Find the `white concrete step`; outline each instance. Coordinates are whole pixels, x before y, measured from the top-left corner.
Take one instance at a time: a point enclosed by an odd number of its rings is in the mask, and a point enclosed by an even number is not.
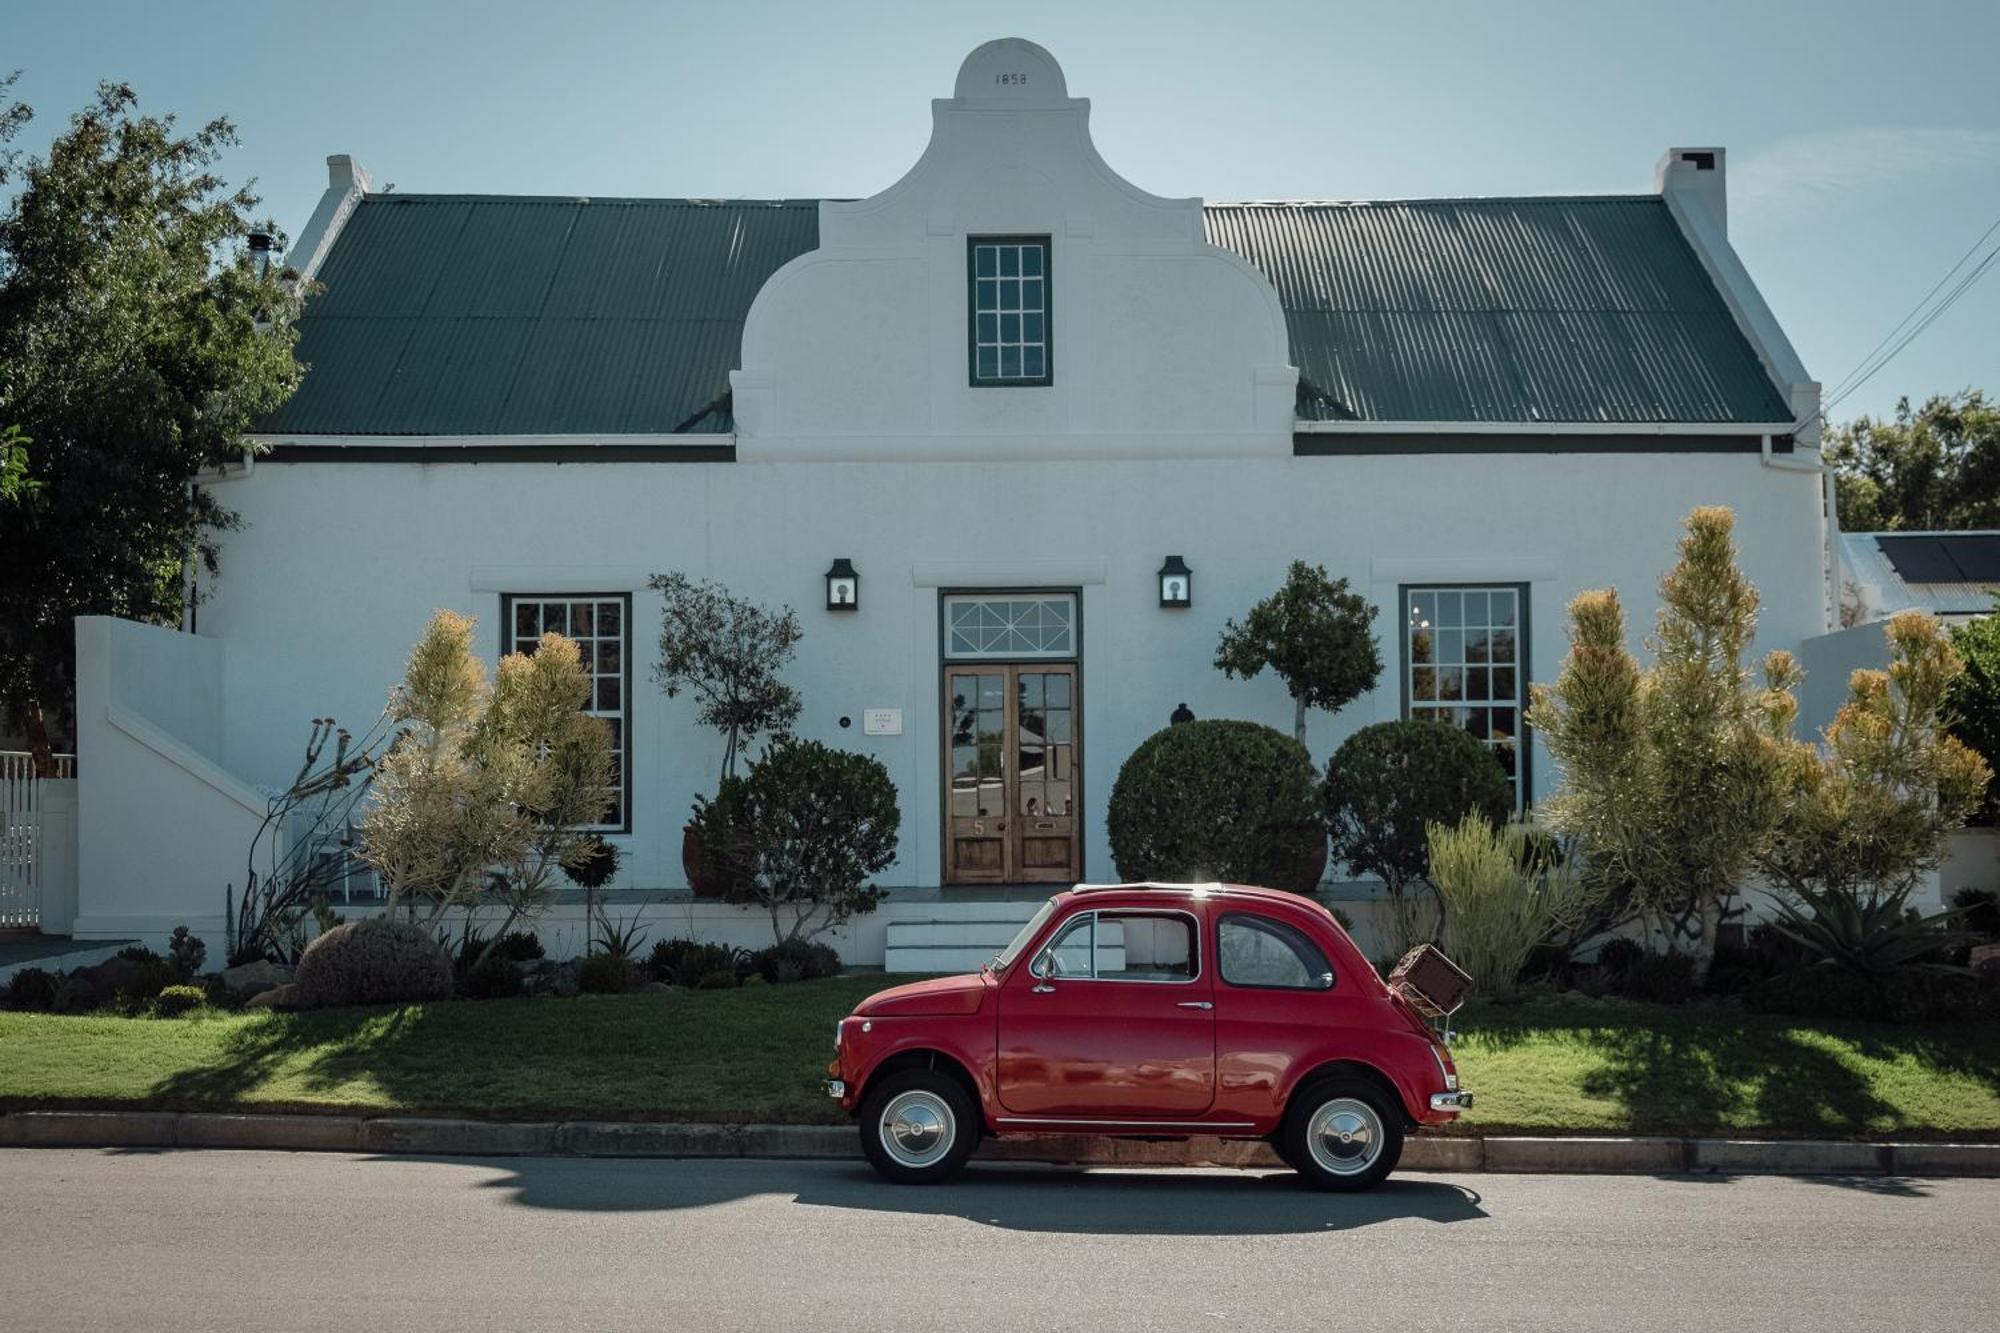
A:
[[[990,946],[995,952],[1011,941],[1028,918],[1017,920],[961,921],[906,920],[889,922],[886,929],[888,947],[960,945],[970,947]]]

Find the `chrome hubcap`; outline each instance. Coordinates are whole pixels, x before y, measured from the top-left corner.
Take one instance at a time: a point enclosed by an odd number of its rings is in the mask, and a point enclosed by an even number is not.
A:
[[[927,1091],[913,1090],[896,1095],[884,1108],[879,1125],[879,1139],[886,1153],[903,1167],[920,1168],[934,1164],[949,1152],[956,1137],[956,1125],[951,1109],[940,1097]]]
[[[1352,1098],[1336,1098],[1323,1103],[1314,1113],[1307,1127],[1307,1145],[1316,1165],[1332,1174],[1346,1176],[1360,1174],[1374,1164],[1382,1148],[1382,1128],[1378,1115],[1367,1103]]]

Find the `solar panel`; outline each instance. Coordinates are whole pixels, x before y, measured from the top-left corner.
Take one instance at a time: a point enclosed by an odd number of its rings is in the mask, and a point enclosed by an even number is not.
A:
[[[1876,541],[1902,580],[1912,584],[1950,583],[1963,581],[1965,577],[1945,547],[1945,539],[1935,536],[1879,536]]]
[[[2000,533],[1951,534],[1940,539],[1948,556],[1957,565],[1962,580],[1970,582],[2000,582]]]

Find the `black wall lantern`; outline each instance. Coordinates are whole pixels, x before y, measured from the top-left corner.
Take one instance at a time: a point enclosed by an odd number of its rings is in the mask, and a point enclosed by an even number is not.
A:
[[[827,609],[831,611],[853,611],[858,609],[858,594],[859,576],[848,558],[835,558],[825,576],[826,586]]]
[[[1162,608],[1186,608],[1191,606],[1191,589],[1192,573],[1180,555],[1169,555],[1158,572],[1159,586],[1159,603]]]

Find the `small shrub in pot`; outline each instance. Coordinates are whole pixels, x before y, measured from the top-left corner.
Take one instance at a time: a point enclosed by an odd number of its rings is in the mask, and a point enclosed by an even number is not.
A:
[[[1313,763],[1304,745],[1268,726],[1246,721],[1207,720],[1166,727],[1145,740],[1122,765],[1111,792],[1108,820],[1113,857],[1120,877],[1127,880],[1225,880],[1304,892],[1313,891],[1326,856],[1325,831]]]
[[[305,950],[297,969],[293,1002],[297,1008],[447,999],[453,992],[452,959],[431,934],[415,924],[370,918],[339,925],[316,938]]]

